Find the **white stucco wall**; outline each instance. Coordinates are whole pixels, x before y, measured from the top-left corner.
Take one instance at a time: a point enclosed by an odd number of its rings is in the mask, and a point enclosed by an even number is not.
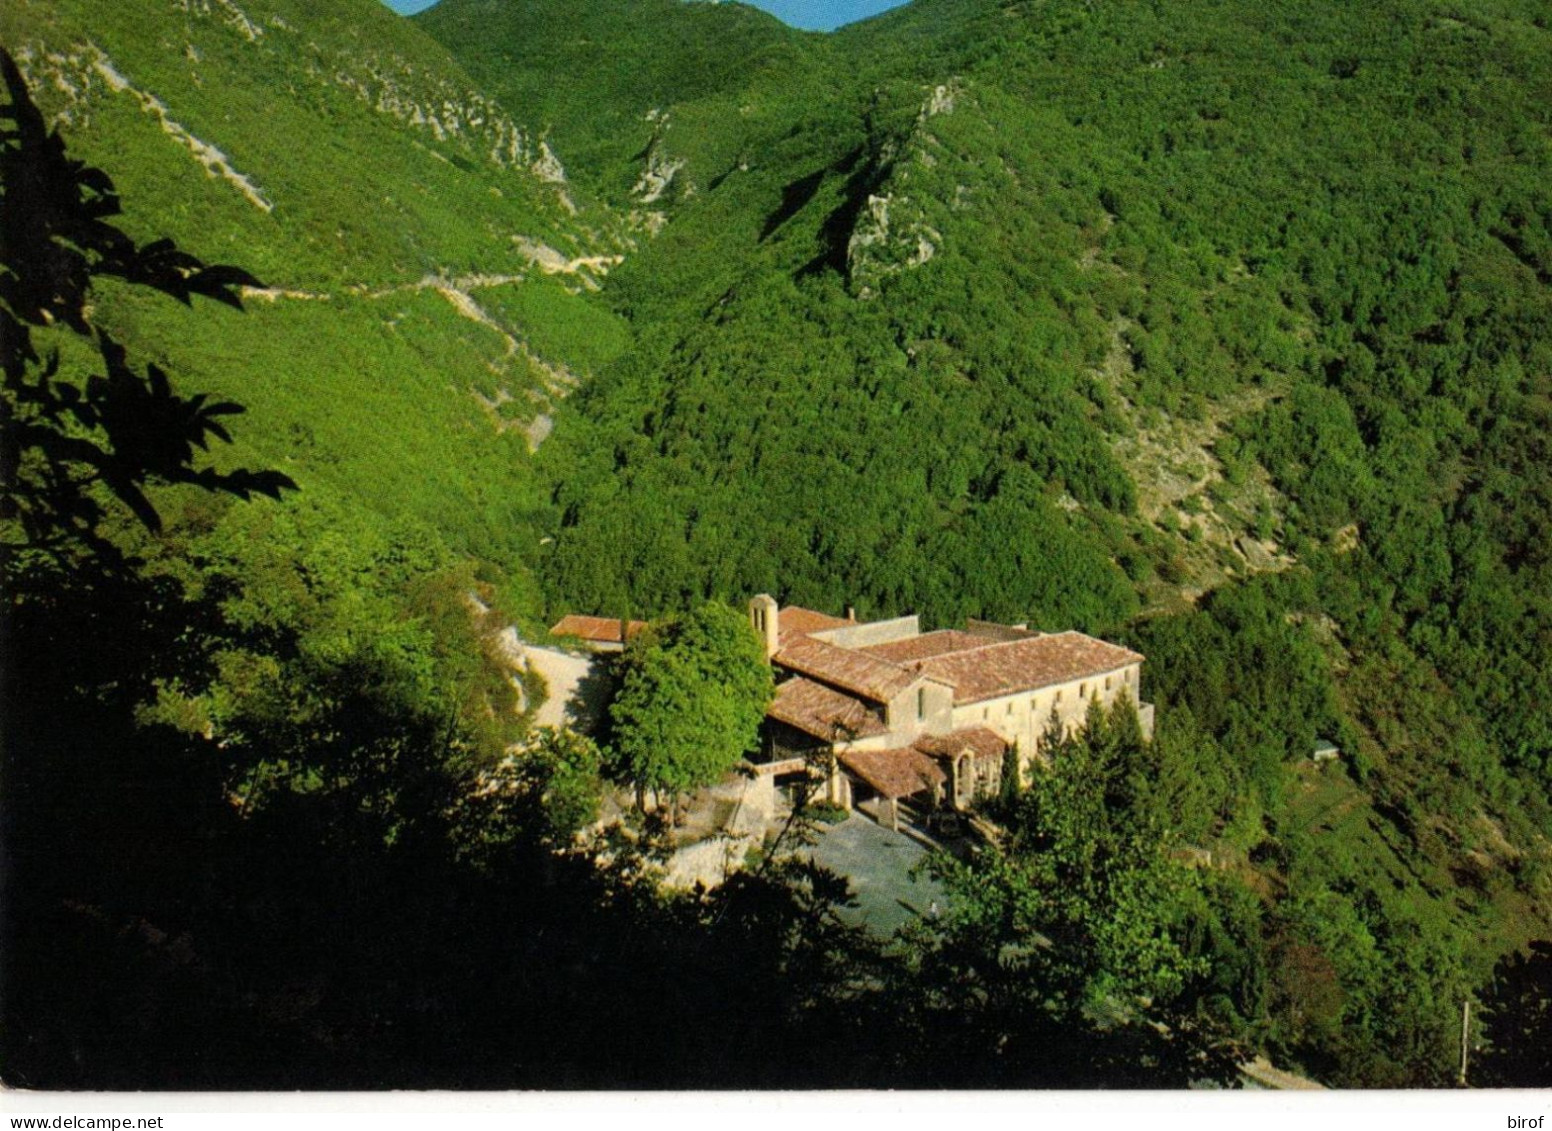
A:
[[[1004,739],[1019,744],[1021,760],[1026,767],[1037,751],[1048,724],[1053,706],[1059,719],[1069,730],[1081,727],[1086,720],[1090,702],[1096,697],[1106,707],[1112,706],[1123,693],[1129,694],[1134,704],[1140,702],[1140,664],[1135,663],[1107,673],[954,707],[951,729],[979,726],[989,727]]]
[[[916,681],[886,706],[886,721],[892,738],[900,739],[888,745],[901,745],[906,744],[923,734],[941,734],[953,729],[953,692],[949,685],[925,678]]]

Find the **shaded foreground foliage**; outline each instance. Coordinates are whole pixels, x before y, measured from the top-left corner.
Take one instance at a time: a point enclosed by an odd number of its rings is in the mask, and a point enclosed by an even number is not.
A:
[[[838,918],[845,884],[800,863],[738,876],[713,893],[666,898],[641,873],[636,849],[621,843],[609,866],[561,848],[539,815],[552,796],[545,780],[494,796],[459,761],[459,729],[365,694],[380,673],[355,672],[361,693],[329,708],[329,723],[361,752],[346,772],[323,751],[296,753],[289,773],[322,778],[239,805],[220,771],[222,751],[203,737],[134,722],[134,705],[166,658],[149,651],[148,614],[175,638],[194,618],[220,615],[164,580],[70,585],[46,616],[21,618],[15,637],[39,659],[7,696],[4,1059],[7,1082],[28,1087],[590,1087],[1171,1085],[1212,1073],[1191,1045],[1134,1025],[1098,1033],[1078,1018],[1016,1009],[937,964],[908,964]],[[138,685],[119,677],[128,661],[147,674]],[[64,718],[47,706],[64,698],[79,706]]]
[[[1482,1000],[1488,1014],[1484,1032],[1486,1048],[1470,1077],[1479,1086],[1506,1088],[1544,1088],[1552,1077],[1552,942],[1538,941],[1529,948],[1529,953],[1509,955],[1496,966],[1493,979]]]

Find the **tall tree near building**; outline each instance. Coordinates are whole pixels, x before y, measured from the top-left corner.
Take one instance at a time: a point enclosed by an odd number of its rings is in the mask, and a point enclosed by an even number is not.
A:
[[[1016,953],[1029,993],[1057,1002],[1075,1016],[1099,1003],[1149,999],[1161,1004],[1175,999],[1201,970],[1182,942],[1184,911],[1196,877],[1166,859],[1157,829],[1146,827],[1142,812],[1129,801],[1116,805],[1125,765],[1141,757],[1141,737],[1115,725],[1104,708],[1093,708],[1087,729],[1063,738],[1048,734],[1049,767],[1037,767],[1008,821],[1008,844],[964,863],[946,856],[934,859],[934,869],[956,899],[940,933],[960,955],[980,953],[985,971],[1010,969],[1007,955]],[[1116,757],[1103,758],[1101,747],[1117,743]]]
[[[676,798],[686,791],[716,781],[755,745],[761,720],[772,696],[772,677],[762,646],[744,617],[723,604],[706,604],[687,615],[652,627],[634,640],[622,656],[622,687],[611,709],[615,729],[614,768],[616,775],[637,785],[639,791],[665,792]]]

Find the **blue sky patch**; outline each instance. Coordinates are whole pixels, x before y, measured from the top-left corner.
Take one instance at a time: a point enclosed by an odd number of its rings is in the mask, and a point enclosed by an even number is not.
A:
[[[805,29],[826,31],[866,18],[902,4],[906,0],[747,0],[755,6],[765,10],[792,26]],[[410,14],[430,7],[434,0],[385,0],[389,7],[403,14]]]

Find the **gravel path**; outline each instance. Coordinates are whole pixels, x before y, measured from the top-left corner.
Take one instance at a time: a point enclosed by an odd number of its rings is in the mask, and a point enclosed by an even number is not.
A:
[[[543,676],[548,687],[549,695],[536,714],[536,723],[540,726],[574,726],[585,730],[590,720],[595,719],[602,704],[593,701],[601,691],[602,680],[593,678],[597,657],[575,655],[553,649],[524,645],[524,653],[529,664]]]

